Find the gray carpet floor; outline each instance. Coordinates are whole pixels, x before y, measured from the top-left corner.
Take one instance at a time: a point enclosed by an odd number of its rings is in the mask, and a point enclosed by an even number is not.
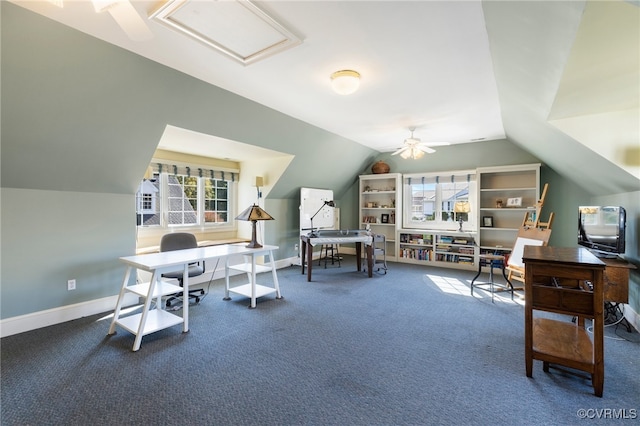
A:
[[[190,308],[190,332],[182,333],[179,325],[144,337],[139,352],[132,352],[133,336],[122,329],[108,337],[109,312],[1,339],[1,421],[3,425],[145,425],[149,424],[228,425],[501,425],[524,424],[547,425],[636,423],[640,412],[640,338],[623,327],[607,327],[605,343],[605,383],[603,399],[594,396],[588,379],[554,369],[545,374],[539,361],[534,363],[534,378],[525,377],[523,301],[498,294],[493,303],[487,292],[479,291],[471,298],[468,286],[474,272],[391,263],[387,275],[377,273],[371,278],[355,271],[355,258],[346,255],[341,267],[314,267],[313,281],[309,284],[296,266],[278,270],[283,300],[268,296],[260,299],[256,309],[248,309],[248,299],[238,296],[223,302],[223,283],[215,280],[203,302]],[[270,285],[271,274],[261,274],[258,282]]]

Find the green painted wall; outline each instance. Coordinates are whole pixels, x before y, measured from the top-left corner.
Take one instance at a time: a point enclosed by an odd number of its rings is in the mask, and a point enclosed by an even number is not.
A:
[[[167,124],[291,154],[296,157],[270,192],[269,209],[279,219],[264,226],[276,224],[267,241],[287,247],[298,227],[297,205],[291,205],[301,186],[331,188],[337,193],[344,191],[355,175],[354,162],[364,164],[375,154],[373,150],[101,41],[7,2],[1,2],[1,149],[2,218],[1,299],[2,319],[118,294],[125,267],[116,260],[121,256],[133,254],[135,250],[135,213],[134,194]],[[66,291],[66,281],[71,278],[78,279],[78,290],[71,292]],[[315,165],[329,159],[334,168],[330,174]],[[276,253],[278,258],[288,257],[289,253]]]
[[[135,253],[135,221],[129,212],[135,201],[132,195],[2,188],[0,192],[1,212],[1,249],[2,257],[1,280],[1,308],[2,318],[7,318],[87,301],[117,294],[124,275],[124,270],[117,257]],[[76,279],[78,288],[74,291],[67,291],[68,279]]]

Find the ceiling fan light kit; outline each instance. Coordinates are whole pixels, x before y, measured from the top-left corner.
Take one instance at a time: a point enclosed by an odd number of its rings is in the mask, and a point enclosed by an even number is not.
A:
[[[425,153],[425,152],[421,150],[414,147],[413,147],[408,150],[403,151],[400,155],[403,159],[410,159],[408,158],[415,159],[419,159],[423,157]]]
[[[450,145],[445,142],[438,142],[422,143],[419,138],[414,138],[413,133],[415,129],[410,129],[412,135],[404,141],[404,146],[393,153],[392,155],[400,154],[403,159],[419,159],[423,157],[425,153],[430,154],[436,152],[434,149],[430,148],[430,146],[437,146]]]
[[[333,90],[337,93],[341,95],[348,95],[354,93],[359,87],[360,78],[360,74],[356,71],[352,70],[341,70],[335,72],[331,74],[331,82]]]

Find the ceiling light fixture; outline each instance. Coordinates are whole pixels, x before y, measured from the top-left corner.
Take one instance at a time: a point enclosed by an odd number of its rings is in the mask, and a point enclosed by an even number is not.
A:
[[[399,155],[404,159],[419,159],[425,155],[425,152],[420,149],[416,147],[411,147],[403,152]]]
[[[331,82],[333,90],[337,93],[341,95],[348,95],[354,93],[358,89],[360,80],[360,75],[357,71],[349,70],[341,70],[335,72],[331,74]]]

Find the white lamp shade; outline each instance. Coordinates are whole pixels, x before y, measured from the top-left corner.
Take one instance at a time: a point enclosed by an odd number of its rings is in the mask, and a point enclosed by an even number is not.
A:
[[[331,82],[333,90],[337,93],[341,95],[348,95],[354,93],[359,87],[360,75],[358,72],[350,70],[343,70],[335,72],[331,75]]]

